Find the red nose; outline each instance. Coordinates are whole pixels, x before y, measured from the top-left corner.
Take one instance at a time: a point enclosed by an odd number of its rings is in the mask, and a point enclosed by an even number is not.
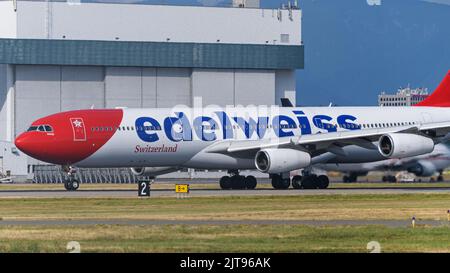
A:
[[[45,145],[41,145],[44,143],[40,143],[40,142],[32,132],[27,132],[20,134],[15,140],[15,146],[20,150],[26,154],[34,158],[39,159],[44,159],[46,156],[46,152]]]

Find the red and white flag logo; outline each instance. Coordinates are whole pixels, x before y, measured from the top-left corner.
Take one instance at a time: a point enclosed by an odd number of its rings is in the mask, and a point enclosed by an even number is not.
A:
[[[85,126],[84,122],[82,118],[70,118],[71,123],[73,131],[73,135],[74,141],[86,141],[86,133]]]

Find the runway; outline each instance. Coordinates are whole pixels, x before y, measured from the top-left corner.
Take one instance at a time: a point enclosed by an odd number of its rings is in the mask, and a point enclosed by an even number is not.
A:
[[[283,190],[266,189],[246,190],[229,190],[207,189],[197,189],[191,190],[187,196],[192,197],[202,197],[215,196],[219,197],[228,196],[292,196],[315,195],[322,195],[371,194],[415,194],[438,193],[450,193],[450,187],[416,187],[404,188],[386,187],[368,188],[347,188],[316,190],[297,190],[293,189]],[[70,192],[62,189],[60,190],[0,190],[0,198],[106,198],[110,197],[117,198],[128,198],[137,197],[137,190],[124,189],[114,190],[103,190],[99,189],[93,190],[83,190],[82,186],[78,191]],[[162,189],[151,190],[151,194],[150,198],[155,197],[176,197],[174,190]]]

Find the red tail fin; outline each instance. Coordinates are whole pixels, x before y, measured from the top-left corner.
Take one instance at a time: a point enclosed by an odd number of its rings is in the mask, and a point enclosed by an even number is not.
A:
[[[416,106],[421,106],[442,107],[450,107],[450,71],[449,71],[435,91],[427,98],[421,102],[415,105]]]

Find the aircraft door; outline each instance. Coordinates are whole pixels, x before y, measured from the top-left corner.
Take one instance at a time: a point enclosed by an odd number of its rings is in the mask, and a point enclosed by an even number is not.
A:
[[[432,116],[428,113],[421,113],[422,119],[422,123],[429,123],[433,122],[433,120]]]

